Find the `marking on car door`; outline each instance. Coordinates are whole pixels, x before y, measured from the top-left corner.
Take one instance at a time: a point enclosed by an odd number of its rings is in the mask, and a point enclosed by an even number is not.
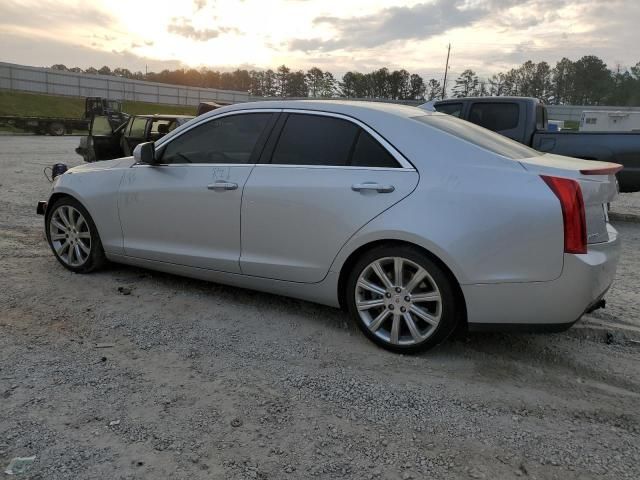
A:
[[[212,172],[212,176],[213,180],[228,180],[230,176],[230,167],[214,167]]]

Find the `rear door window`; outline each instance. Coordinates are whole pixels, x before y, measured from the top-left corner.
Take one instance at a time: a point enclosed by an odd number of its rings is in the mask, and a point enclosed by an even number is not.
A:
[[[520,109],[518,103],[496,103],[482,102],[472,104],[469,114],[468,120],[471,122],[493,131],[502,131],[515,129],[518,125]]]
[[[346,120],[321,115],[289,114],[271,158],[271,163],[284,165],[343,166],[348,165],[352,149],[360,127]]]
[[[137,117],[139,118],[134,118],[130,128],[128,136],[132,138],[144,138],[147,121],[147,118],[143,118]]]
[[[435,107],[436,111],[457,117],[461,117],[463,105],[462,103],[447,103],[443,104],[436,104]]]

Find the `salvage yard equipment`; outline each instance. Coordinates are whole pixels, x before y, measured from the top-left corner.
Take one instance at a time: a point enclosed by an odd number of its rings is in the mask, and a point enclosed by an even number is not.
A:
[[[114,124],[119,125],[128,119],[128,115],[122,112],[122,102],[115,100],[110,100],[99,97],[87,97],[85,101],[85,110],[83,118],[54,117],[44,116],[17,116],[13,115],[5,116],[0,116],[0,126],[8,126],[17,128],[40,135],[46,135],[59,136],[72,133],[75,130],[88,130],[90,125],[91,119],[96,115],[106,115]]]

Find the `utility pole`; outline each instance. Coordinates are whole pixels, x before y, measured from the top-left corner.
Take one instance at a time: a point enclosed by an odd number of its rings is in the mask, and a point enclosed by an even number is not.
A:
[[[448,75],[449,62],[451,45],[449,42],[448,46],[446,63],[445,68],[443,84],[442,89],[442,98],[440,99],[445,99],[446,95],[447,73]]]

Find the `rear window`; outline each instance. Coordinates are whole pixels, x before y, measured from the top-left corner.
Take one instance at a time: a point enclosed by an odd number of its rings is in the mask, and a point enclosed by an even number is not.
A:
[[[444,104],[436,104],[435,107],[436,111],[457,117],[460,117],[462,112],[462,103],[448,103]]]
[[[484,149],[511,159],[515,160],[543,155],[539,152],[508,138],[463,120],[447,115],[440,115],[434,114],[428,115],[412,117],[415,120],[450,134]]]
[[[518,104],[514,103],[491,103],[483,102],[481,103],[474,103],[471,107],[469,114],[469,121],[476,124],[493,131],[501,131],[510,130],[516,128],[518,124],[520,110]]]

